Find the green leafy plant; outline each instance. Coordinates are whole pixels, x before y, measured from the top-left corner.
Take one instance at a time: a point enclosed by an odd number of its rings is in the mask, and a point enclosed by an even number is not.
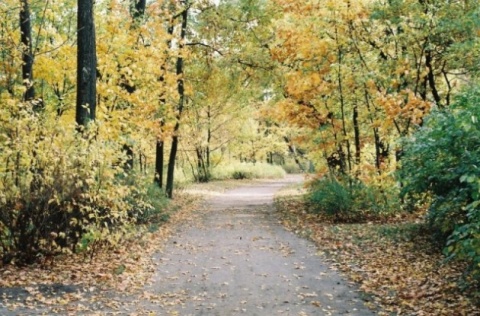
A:
[[[309,200],[312,204],[315,212],[323,212],[331,216],[338,218],[347,216],[354,211],[354,201],[351,192],[341,183],[334,177],[330,176],[316,181],[312,186],[310,195],[309,196]]]
[[[389,215],[395,210],[398,203],[397,192],[393,189],[388,191],[381,187],[377,187],[373,185],[366,185],[363,181],[346,176],[341,176],[337,177],[329,175],[311,183],[308,199],[312,206],[312,210],[317,213],[324,213],[335,218],[336,221],[362,222],[368,219]]]
[[[402,195],[418,199],[427,196],[432,201],[428,210],[428,222],[437,235],[446,243],[445,253],[451,258],[465,259],[471,262],[470,271],[476,278],[480,277],[480,236],[479,232],[480,224],[480,167],[478,163],[480,159],[480,126],[479,122],[480,114],[480,89],[476,87],[465,91],[457,98],[451,108],[436,111],[429,115],[424,125],[415,132],[404,144],[404,155],[402,159],[402,169],[398,172],[403,185]]]

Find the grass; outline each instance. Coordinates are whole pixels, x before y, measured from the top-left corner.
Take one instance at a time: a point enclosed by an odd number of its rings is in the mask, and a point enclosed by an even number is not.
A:
[[[284,169],[280,166],[276,165],[272,165],[267,163],[250,163],[232,162],[227,164],[222,164],[216,167],[212,171],[212,179],[215,180],[238,179],[272,179],[281,178],[285,177],[286,173]]]

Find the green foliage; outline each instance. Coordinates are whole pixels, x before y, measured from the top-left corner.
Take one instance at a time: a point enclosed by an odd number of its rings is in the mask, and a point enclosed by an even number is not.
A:
[[[215,167],[212,171],[212,179],[216,180],[235,179],[268,179],[283,178],[286,174],[282,167],[265,163],[247,163],[233,162],[228,164],[221,164]]]
[[[310,172],[313,170],[308,170],[314,167],[313,166],[306,162],[301,162],[301,167],[292,159],[286,159],[285,163],[281,165],[284,170],[289,174],[298,174],[302,173],[307,170]]]
[[[338,178],[331,175],[318,179],[310,184],[310,191],[308,199],[312,206],[312,211],[316,213],[323,213],[333,217],[337,221],[364,221],[373,217],[385,216],[390,214],[395,210],[398,203],[395,190],[388,191],[371,185],[369,186],[359,180],[344,176]]]
[[[341,183],[333,177],[327,177],[316,181],[312,186],[309,198],[310,202],[313,204],[315,212],[324,212],[329,215],[337,217],[337,218],[347,216],[353,212],[354,212],[354,203],[352,193]]]
[[[150,178],[140,177],[135,177],[136,182],[134,186],[137,188],[141,188],[141,190],[137,190],[128,199],[130,203],[129,211],[131,216],[136,219],[137,223],[144,224],[154,225],[165,222],[169,219],[169,213],[167,212],[169,201],[164,192],[157,184],[151,183]]]
[[[480,89],[476,87],[465,91],[456,100],[454,105],[448,109],[432,113],[425,122],[424,126],[418,129],[414,135],[405,141],[403,163],[399,174],[404,186],[402,194],[418,200],[425,192],[431,197],[432,201],[428,211],[429,224],[445,242],[448,238],[446,253],[452,258],[468,259],[472,263],[471,267],[475,277],[480,277],[480,237],[479,233],[480,219],[479,213],[480,197],[480,170],[478,164],[480,157],[480,126],[478,120],[480,116]]]

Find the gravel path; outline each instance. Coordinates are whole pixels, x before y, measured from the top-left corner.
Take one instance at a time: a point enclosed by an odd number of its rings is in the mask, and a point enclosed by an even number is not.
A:
[[[334,271],[317,255],[313,244],[285,230],[279,223],[273,212],[272,202],[275,192],[284,186],[302,180],[291,176],[281,182],[266,182],[251,186],[247,186],[228,191],[209,200],[206,206],[209,210],[196,225],[180,227],[175,235],[161,253],[157,255],[158,269],[152,283],[146,290],[153,295],[162,295],[162,304],[155,300],[150,304],[144,305],[145,309],[154,311],[158,315],[324,315],[375,315],[364,306],[354,286],[347,283],[338,273]]]

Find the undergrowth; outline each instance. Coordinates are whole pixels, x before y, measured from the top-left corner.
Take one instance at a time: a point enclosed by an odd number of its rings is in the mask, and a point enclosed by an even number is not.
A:
[[[283,178],[286,174],[286,173],[281,166],[268,164],[269,163],[252,163],[232,162],[227,164],[221,164],[217,166],[212,170],[211,175],[212,180],[240,179],[268,179]]]
[[[390,216],[400,208],[400,202],[398,198],[398,194],[394,184],[378,185],[365,183],[360,180],[349,177],[345,175],[341,176],[336,176],[330,174],[310,182],[308,186],[309,193],[306,197],[309,206],[308,210],[313,213],[326,215],[336,222],[363,222]]]

